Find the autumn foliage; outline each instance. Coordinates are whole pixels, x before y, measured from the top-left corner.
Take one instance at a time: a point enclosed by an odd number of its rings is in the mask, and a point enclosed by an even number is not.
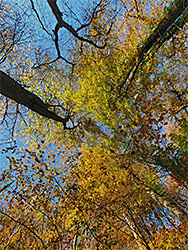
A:
[[[4,147],[2,154],[6,155],[9,163],[2,171],[0,179],[0,249],[73,249],[112,249],[165,250],[186,249],[188,242],[188,212],[187,208],[188,168],[188,135],[187,102],[188,98],[187,85],[187,1],[145,1],[133,0],[113,1],[83,2],[80,6],[80,13],[77,17],[72,6],[64,3],[65,14],[61,13],[56,1],[45,1],[56,22],[52,32],[44,20],[48,18],[41,15],[37,2],[30,0],[30,7],[41,29],[53,44],[53,50],[36,37],[26,38],[21,30],[26,26],[19,26],[19,33],[12,29],[14,23],[1,23],[4,32],[0,39],[5,43],[0,47],[2,55],[2,68],[5,80],[10,68],[10,74],[25,91],[29,98],[35,95],[35,101],[29,106],[25,104],[24,97],[22,102],[15,98],[1,97],[0,112],[4,135],[10,130],[12,139],[22,143],[20,147],[14,144]],[[5,15],[13,15],[15,6],[7,6],[3,0],[1,4],[6,10]],[[63,46],[63,35],[69,38]],[[45,115],[41,106],[51,116]],[[30,32],[34,34],[35,30],[29,27]],[[76,22],[71,25],[71,17]],[[31,39],[27,47],[26,40]],[[33,103],[38,106],[33,110]]]

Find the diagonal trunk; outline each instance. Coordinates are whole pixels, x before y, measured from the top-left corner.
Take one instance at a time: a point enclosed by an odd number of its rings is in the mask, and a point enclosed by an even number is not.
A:
[[[21,85],[12,78],[7,75],[7,74],[0,70],[0,94],[1,94],[15,101],[20,104],[21,104],[40,115],[41,115],[50,119],[63,123],[64,127],[66,127],[66,123],[67,121],[66,119],[59,116],[53,112],[49,110],[48,109],[46,104],[36,95],[23,88]]]

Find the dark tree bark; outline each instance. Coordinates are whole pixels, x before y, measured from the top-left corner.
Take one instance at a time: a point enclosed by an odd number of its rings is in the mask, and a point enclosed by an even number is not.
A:
[[[21,85],[12,78],[2,71],[0,69],[0,93],[5,96],[13,100],[18,103],[23,105],[33,111],[39,114],[50,119],[63,123],[63,124],[66,129],[66,125],[67,119],[59,116],[53,112],[49,110],[48,109],[46,104],[36,95],[23,88]]]
[[[164,40],[164,37],[168,35],[169,32],[168,32],[171,27],[176,20],[178,18],[183,14],[186,9],[188,5],[188,0],[175,0],[165,16],[160,22],[157,27],[154,31],[148,38],[144,44],[140,52],[140,57],[144,54],[148,52],[151,48],[157,41],[158,39],[160,40]],[[182,24],[184,24],[188,21],[187,19],[187,15],[186,15],[183,20]],[[173,34],[171,30],[171,32],[171,37]],[[173,29],[174,32],[177,30]],[[167,38],[170,39],[170,37]]]
[[[140,47],[139,47],[137,52],[133,58],[131,63],[132,65],[130,70],[127,74],[124,81],[120,87],[120,93],[121,91],[123,86],[127,86],[126,91],[127,92],[129,87],[133,80],[137,72],[140,65],[148,54],[152,48],[155,48],[155,54],[162,45],[163,43],[167,41],[183,27],[188,21],[188,0],[174,0],[169,8],[167,13],[164,17],[160,22],[156,28],[152,33]]]
[[[139,50],[137,56],[139,59],[137,64],[133,63],[132,69],[128,74],[123,85],[127,82],[126,81],[132,72],[132,80],[137,70],[139,65],[142,61],[145,55],[152,47],[154,45],[158,42],[162,41],[162,43],[170,38],[178,29],[172,27],[173,23],[176,22],[179,17],[183,14],[183,20],[181,23],[181,28],[187,21],[187,12],[188,0],[175,0],[169,8],[168,12],[151,35],[147,39],[143,46]],[[49,110],[46,104],[36,95],[23,88],[20,84],[10,77],[4,72],[0,71],[0,93],[5,96],[25,106],[31,110],[43,116],[56,121],[63,123],[65,129],[66,125],[69,119],[67,118],[63,118],[59,116],[53,112]],[[69,25],[63,21],[61,13],[57,5],[56,0],[47,0],[57,20],[57,24],[59,27],[63,27],[69,30],[69,32],[73,34],[78,40],[84,41],[93,45],[90,41],[84,40],[78,36],[78,33]],[[136,60],[134,58],[133,62]],[[130,85],[128,83],[127,87]]]

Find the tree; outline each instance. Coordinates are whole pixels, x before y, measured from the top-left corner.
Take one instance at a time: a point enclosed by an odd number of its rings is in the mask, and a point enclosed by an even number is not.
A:
[[[133,162],[130,167],[125,162],[125,158],[98,147],[86,148],[82,150],[81,161],[77,162],[78,156],[74,147],[69,148],[69,153],[58,148],[58,155],[51,152],[45,153],[45,144],[42,143],[38,148],[38,153],[27,150],[21,154],[19,159],[10,158],[10,170],[5,171],[7,181],[13,180],[14,184],[2,198],[9,201],[9,206],[5,211],[1,210],[3,228],[1,235],[3,247],[15,248],[18,242],[22,241],[21,249],[29,248],[56,249],[66,249],[74,245],[73,249],[81,249],[85,248],[92,249],[120,249],[137,247],[137,249],[173,248],[175,246],[184,247],[186,243],[187,228],[186,196],[182,187],[174,183],[172,179],[166,178],[163,182],[157,170],[151,172],[151,166],[146,166],[138,162]]]
[[[14,53],[8,62],[16,63],[17,72],[23,72],[16,81],[1,70],[1,94],[15,101],[4,111],[3,122],[12,109],[15,102],[30,109],[23,120],[21,108],[16,111],[22,117],[18,122],[19,128],[12,135],[24,136],[30,145],[18,150],[15,146],[5,149],[15,151],[9,158],[9,167],[2,172],[1,185],[2,202],[6,202],[5,208],[0,210],[1,216],[1,248],[6,249],[109,249],[184,249],[187,245],[187,162],[187,121],[186,46],[187,1],[177,0],[171,3],[164,1],[147,2],[135,1],[100,1],[82,5],[83,16],[76,14],[74,7],[64,3],[63,12],[56,1],[48,0],[46,6],[55,18],[55,28],[51,31],[39,8],[34,1],[30,0],[32,10],[43,31],[52,41],[57,57],[50,53],[51,49],[36,48],[36,42],[26,49],[30,56],[23,64],[17,63]],[[66,56],[61,56],[65,50],[62,44],[62,34],[69,35],[70,43],[66,43]],[[14,51],[18,51],[25,48],[17,44]],[[20,55],[25,60],[26,54]]]

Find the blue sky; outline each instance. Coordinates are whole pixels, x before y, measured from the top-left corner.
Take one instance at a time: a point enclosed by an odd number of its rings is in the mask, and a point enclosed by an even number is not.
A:
[[[28,10],[27,14],[28,20],[25,18],[27,17],[23,15],[23,19],[27,21],[27,23],[28,27],[25,28],[29,29],[31,29],[30,28],[34,30],[34,32],[33,36],[36,37],[35,42],[39,41],[40,44],[46,49],[50,49],[52,53],[51,53],[53,58],[56,57],[56,50],[54,53],[54,44],[51,44],[52,41],[48,35],[42,30],[34,12],[31,9],[31,5],[30,1],[18,0],[5,0],[6,4],[12,6],[13,9],[17,9],[20,14],[23,13],[27,10]],[[35,7],[39,13],[41,19],[44,23],[46,28],[53,34],[52,30],[54,29],[56,22],[55,18],[47,2],[47,0],[43,1],[39,0],[33,0]],[[6,155],[4,152],[2,155],[2,150],[7,148],[11,146],[13,144],[7,143],[1,143],[5,141],[5,139],[3,133],[1,133],[1,130],[7,130],[6,125],[4,122],[0,128],[0,174],[2,170],[2,169],[7,168],[9,162],[6,156],[8,153],[9,157],[11,153],[11,151],[9,151]],[[68,4],[76,10],[79,2],[74,0]],[[20,147],[23,147],[24,145],[23,141],[22,141],[18,139],[16,144]],[[5,67],[6,69],[6,61],[5,64],[1,65],[0,64],[0,68]],[[12,120],[9,120],[8,123],[11,126],[9,122]],[[82,1],[83,2],[86,0]]]

